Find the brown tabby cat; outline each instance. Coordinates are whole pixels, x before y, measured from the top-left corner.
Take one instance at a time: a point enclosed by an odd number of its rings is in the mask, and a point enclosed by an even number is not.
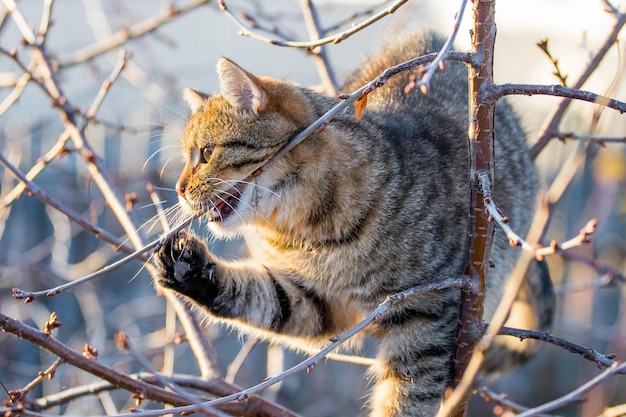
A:
[[[370,95],[364,118],[356,123],[353,108],[334,119],[325,130],[313,135],[283,156],[249,184],[241,183],[295,135],[339,102],[287,82],[255,76],[225,58],[217,63],[221,92],[211,97],[188,89],[185,95],[193,111],[182,139],[187,163],[176,185],[181,204],[190,214],[204,210],[212,219],[208,226],[217,237],[243,235],[252,241],[249,260],[225,261],[211,254],[204,243],[184,231],[159,250],[157,256],[161,270],[160,285],[180,293],[216,319],[253,334],[283,341],[298,339],[320,345],[359,322],[390,294],[415,286],[464,275],[467,257],[466,239],[469,197],[467,127],[467,72],[464,65],[451,63],[436,75],[428,95],[403,93],[410,74],[398,75]],[[433,416],[450,379],[460,294],[458,288],[413,296],[394,306],[378,323],[368,328],[369,334],[381,338],[377,364],[374,368],[376,383],[370,403],[372,416]],[[520,235],[527,231],[535,199],[537,177],[525,145],[525,136],[514,113],[505,102],[498,103],[496,119],[496,199]],[[544,328],[550,324],[552,308],[551,287],[546,274],[536,267],[531,271],[510,321],[517,327]],[[342,91],[351,92],[393,65],[437,49],[441,41],[421,33],[384,49],[352,76]],[[486,302],[486,321],[495,309],[519,249],[510,247],[503,233],[496,232]],[[486,371],[506,364],[505,350],[512,350],[516,363],[526,358],[525,343],[510,339],[494,350]]]

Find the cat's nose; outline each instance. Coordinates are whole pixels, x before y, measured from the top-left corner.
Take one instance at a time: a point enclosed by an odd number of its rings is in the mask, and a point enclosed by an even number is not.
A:
[[[180,197],[185,197],[186,186],[185,182],[177,182],[176,187],[176,191]]]

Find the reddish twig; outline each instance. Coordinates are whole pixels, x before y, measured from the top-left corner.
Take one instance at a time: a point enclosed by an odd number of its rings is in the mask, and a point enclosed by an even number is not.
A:
[[[564,75],[559,67],[558,63],[558,59],[553,56],[548,47],[548,39],[546,38],[540,41],[536,44],[542,52],[546,55],[553,65],[555,70],[553,73],[557,78],[563,86],[567,86],[567,81],[568,75]]]
[[[519,246],[530,253],[540,261],[545,257],[556,253],[574,248],[590,242],[590,237],[594,234],[597,227],[597,220],[592,219],[580,230],[578,235],[564,242],[560,243],[554,240],[547,246],[538,246],[530,244],[515,232],[508,224],[508,217],[504,216],[493,200],[491,190],[484,188],[484,203],[485,209],[489,215],[489,221],[495,221],[498,225],[506,234],[509,241],[512,246]],[[488,177],[486,173],[482,173],[480,177],[482,185],[488,183]]]

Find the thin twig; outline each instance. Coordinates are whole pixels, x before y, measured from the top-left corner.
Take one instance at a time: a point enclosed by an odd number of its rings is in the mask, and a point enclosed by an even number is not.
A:
[[[240,29],[239,35],[249,37],[257,40],[274,45],[286,47],[309,49],[332,43],[336,44],[348,38],[354,34],[369,26],[388,15],[392,14],[403,5],[409,0],[400,0],[392,4],[392,5],[369,18],[359,24],[353,26],[349,29],[339,33],[322,38],[318,40],[297,42],[299,41],[290,41],[268,38],[250,30],[241,19],[231,12],[223,0],[219,0],[219,7]]]
[[[555,70],[553,73],[557,78],[563,86],[567,86],[567,81],[568,75],[563,74],[558,64],[558,60],[553,56],[548,47],[548,39],[546,38],[536,44],[540,49],[550,60],[553,65]]]
[[[572,83],[572,89],[580,89],[595,71],[603,59],[610,48],[614,45],[621,30],[626,22],[626,13],[616,15],[615,24],[605,41],[596,54],[591,60],[583,73],[576,82]],[[534,159],[538,155],[559,130],[558,128],[565,112],[572,102],[571,98],[567,98],[562,100],[548,119],[541,131],[542,132],[536,142],[531,149],[531,154]]]
[[[103,82],[100,89],[97,94],[85,115],[86,120],[85,127],[88,122],[94,119],[100,107],[110,88],[122,72],[131,56],[124,49],[120,49],[118,53],[118,57],[114,66],[110,74]]]
[[[251,351],[259,342],[259,338],[248,338],[239,350],[237,354],[233,360],[228,364],[225,380],[230,383],[234,383],[235,378],[241,367]]]
[[[594,259],[575,252],[567,252],[560,254],[564,259],[579,262],[589,266],[599,273],[606,275],[612,280],[617,279],[626,284],[626,275],[616,268],[611,267],[599,262]]]
[[[181,230],[185,228],[200,215],[196,215],[189,218],[173,229],[167,234],[151,242],[119,260],[108,265],[92,273],[78,279],[56,287],[40,291],[30,292],[17,288],[13,288],[13,297],[16,299],[24,299],[27,303],[44,296],[54,296],[94,279],[104,276],[136,259],[140,259],[144,254],[160,247],[169,239],[176,235]]]
[[[325,92],[331,96],[337,95],[338,84],[336,78],[329,61],[326,51],[326,47],[323,45],[316,48],[310,49],[312,55]],[[319,40],[321,36],[321,30],[319,21],[315,7],[312,0],[301,0],[301,9],[303,13],[304,21],[308,31],[311,40]]]
[[[510,227],[508,217],[504,216],[496,205],[490,190],[485,189],[484,194],[484,205],[490,216],[489,220],[494,220],[505,233],[509,241],[512,246],[519,246],[530,253],[540,261],[545,257],[561,251],[566,251],[590,242],[590,238],[594,233],[597,227],[597,220],[593,219],[587,222],[585,226],[581,228],[578,235],[560,244],[554,240],[547,246],[533,245],[529,243],[520,236]],[[482,184],[487,184],[489,180],[487,173],[480,173],[479,177]]]
[[[45,371],[39,372],[37,377],[30,382],[23,388],[19,390],[19,396],[24,396],[34,389],[38,385],[46,378],[51,379],[54,377],[56,371],[64,362],[58,357]]]
[[[546,95],[562,97],[569,99],[575,99],[581,101],[585,101],[604,106],[618,111],[623,114],[626,110],[626,103],[598,94],[591,92],[573,88],[569,88],[559,84],[551,85],[512,84],[511,82],[506,84],[494,85],[492,90],[493,98],[496,99],[508,95],[525,95],[529,96],[536,95]]]
[[[0,152],[0,162],[22,182],[23,188],[27,190],[34,196],[47,205],[57,210],[62,213],[74,222],[78,224],[85,230],[90,232],[99,238],[115,246],[123,252],[132,253],[132,249],[121,242],[120,239],[110,233],[105,229],[93,224],[77,213],[70,209],[65,207],[59,202],[31,181]],[[15,186],[14,190],[19,188]]]
[[[626,136],[621,137],[599,136],[593,136],[572,132],[560,132],[553,136],[563,141],[568,139],[579,140],[583,141],[594,142],[600,145],[604,145],[606,143],[626,143]]]
[[[51,16],[52,12],[53,0],[43,0],[43,6],[42,15],[38,31],[37,38],[37,42],[42,45],[45,41],[46,35],[48,31],[50,24]]]
[[[120,30],[111,35],[70,54],[70,55],[59,59],[58,67],[61,69],[88,61],[104,53],[112,50],[118,47],[132,39],[142,36],[159,28],[164,24],[176,17],[191,11],[210,2],[212,0],[193,0],[177,8],[169,8],[165,10],[160,14]]]
[[[514,402],[510,400],[506,394],[501,394],[497,393],[490,389],[486,386],[482,386],[477,390],[479,395],[487,402],[493,402],[510,411],[516,413],[522,412],[529,409],[527,407],[523,406]],[[552,417],[548,415],[541,415],[541,414],[536,417]],[[502,414],[496,413],[496,415],[508,415],[506,414]]]
[[[611,376],[620,373],[624,373],[626,370],[626,363],[615,362],[614,364],[599,375],[575,390],[561,397],[537,407],[531,408],[524,412],[517,415],[517,417],[528,417],[547,412],[573,404],[581,402],[583,399],[583,395],[585,394],[606,380]]]
[[[518,329],[506,327],[501,327],[498,334],[516,337],[521,340],[530,339],[540,340],[562,348],[572,353],[578,354],[585,358],[597,364],[599,368],[614,366],[616,355],[612,353],[608,354],[602,354],[592,348],[588,348],[558,337],[546,332]]]
[[[434,60],[425,68],[421,78],[417,84],[423,94],[427,94],[430,87],[430,83],[435,72],[444,62],[450,52],[460,26],[465,10],[467,4],[467,0],[462,0],[462,2],[458,12],[457,12],[453,28],[444,44]]]
[[[116,333],[116,341],[119,347],[129,352],[141,365],[145,370],[152,374],[158,383],[158,384],[168,388],[184,397],[192,404],[202,403],[201,398],[184,392],[178,385],[167,376],[157,371],[152,364],[142,353],[137,350],[129,337],[124,333]],[[202,406],[198,409],[209,415],[213,415],[216,411],[207,406]]]
[[[375,13],[377,9],[390,2],[385,0],[378,4],[367,8],[363,10],[349,13],[348,16],[339,21],[324,28],[323,32],[327,33],[332,31],[336,31],[352,22],[356,19],[360,17],[370,16]]]

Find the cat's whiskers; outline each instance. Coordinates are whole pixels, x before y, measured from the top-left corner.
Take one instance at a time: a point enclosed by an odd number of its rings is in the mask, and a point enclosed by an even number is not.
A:
[[[229,183],[239,183],[249,185],[251,185],[262,190],[272,194],[277,197],[281,198],[281,195],[274,191],[253,181],[237,180],[221,180],[222,183],[227,183],[232,186],[236,188],[236,185],[234,186]]]
[[[162,178],[164,175],[165,170],[167,166],[171,161],[177,154],[174,154],[168,158],[163,165],[160,171],[159,172],[159,178]]]
[[[221,192],[229,197],[235,199],[249,208],[258,216],[269,225],[269,220],[256,208],[251,204],[247,202],[242,199],[238,189],[237,184],[241,184],[252,185],[269,192],[280,198],[280,195],[268,189],[253,182],[234,180],[223,180],[216,178],[214,179],[220,181],[217,183],[223,183],[233,188],[239,194],[230,193],[225,190]],[[233,211],[238,214],[238,215],[243,222],[243,219],[231,205],[222,199],[224,202],[233,208]],[[230,184],[234,182],[237,183],[236,185]]]
[[[160,213],[156,213],[148,219],[141,224],[137,229],[137,231],[143,231],[148,235],[152,233],[158,224],[160,224]],[[162,213],[167,217],[173,212],[179,210],[178,203],[175,205],[164,209]],[[147,204],[138,208],[143,209],[149,208],[156,205],[154,204]],[[124,244],[128,242],[128,238],[124,242]]]
[[[179,148],[179,144],[173,144],[171,145],[163,146],[156,150],[151,154],[148,157],[144,163],[142,167],[142,172],[144,172],[148,164],[160,153],[169,149],[175,148]],[[171,158],[172,158],[171,155],[169,159],[168,157],[168,163]],[[178,152],[175,154],[179,154]]]

